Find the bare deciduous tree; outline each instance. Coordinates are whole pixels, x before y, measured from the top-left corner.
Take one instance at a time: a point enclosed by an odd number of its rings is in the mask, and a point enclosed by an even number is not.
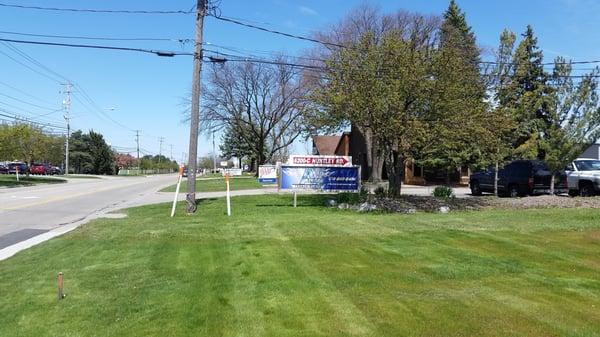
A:
[[[281,64],[263,64],[248,62],[239,62],[215,66],[210,70],[208,84],[203,96],[203,109],[201,119],[204,123],[207,130],[213,131],[228,128],[238,133],[243,140],[248,144],[254,153],[258,165],[272,160],[274,156],[285,153],[287,148],[298,138],[304,127],[302,110],[305,104],[306,90],[300,79],[300,70],[292,66]]]

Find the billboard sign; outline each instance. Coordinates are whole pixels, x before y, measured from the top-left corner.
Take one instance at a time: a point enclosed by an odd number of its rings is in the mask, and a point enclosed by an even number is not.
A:
[[[260,166],[259,167],[259,174],[258,181],[259,183],[272,184],[277,183],[277,167],[274,165],[262,165]]]
[[[314,166],[310,167],[304,166],[300,166],[282,165],[281,171],[280,189],[296,191],[307,190],[329,192],[355,192],[360,190],[360,181],[359,166],[351,166],[347,167],[335,166]]]
[[[349,167],[352,166],[352,160],[351,156],[339,156],[305,155],[291,155],[287,163],[292,166],[345,166]]]

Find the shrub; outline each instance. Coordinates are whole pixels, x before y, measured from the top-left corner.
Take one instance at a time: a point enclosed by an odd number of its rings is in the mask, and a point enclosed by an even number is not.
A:
[[[388,193],[386,188],[382,186],[378,186],[374,191],[375,196],[378,198],[383,198],[387,197]]]
[[[446,198],[446,199],[454,197],[454,193],[452,188],[448,186],[437,186],[434,190],[433,192],[433,196],[437,198]]]
[[[368,194],[368,190],[364,187],[361,187],[360,191],[357,193],[346,192],[338,193],[336,198],[338,203],[357,204],[365,202],[367,199]]]

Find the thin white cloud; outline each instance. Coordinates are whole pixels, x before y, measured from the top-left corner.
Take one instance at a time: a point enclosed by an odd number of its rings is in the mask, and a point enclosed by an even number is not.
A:
[[[301,13],[305,15],[313,16],[317,16],[318,14],[318,12],[311,8],[304,6],[299,6],[298,8],[300,12]]]

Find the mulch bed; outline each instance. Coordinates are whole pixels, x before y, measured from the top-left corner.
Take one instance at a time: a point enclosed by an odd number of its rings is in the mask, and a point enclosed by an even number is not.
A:
[[[447,208],[446,210],[455,211],[489,209],[518,209],[541,208],[600,208],[600,197],[590,197],[584,198],[580,197],[556,196],[542,195],[544,196],[534,196],[519,198],[498,198],[491,196],[460,198],[438,198],[430,196],[414,196],[406,195],[398,199],[384,198],[374,198],[367,203],[362,205],[354,205],[340,204],[340,208],[346,208],[355,209],[361,211],[379,211],[397,213],[434,212],[439,212]]]

